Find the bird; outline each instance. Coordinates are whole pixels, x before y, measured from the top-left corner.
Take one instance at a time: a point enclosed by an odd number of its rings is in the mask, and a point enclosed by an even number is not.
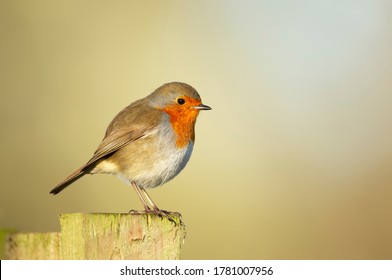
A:
[[[55,186],[50,192],[54,195],[59,193],[86,174],[110,174],[116,176],[127,184],[132,186],[135,190],[144,207],[144,211],[131,211],[156,214],[167,217],[170,221],[169,212],[158,208],[149,195],[146,190],[160,186],[177,176],[185,167],[191,156],[195,140],[195,126],[196,120],[201,110],[212,110],[209,106],[203,104],[197,91],[191,85],[181,82],[169,82],[159,87],[149,95],[132,103],[119,112],[108,125],[103,139],[91,158],[83,165]]]

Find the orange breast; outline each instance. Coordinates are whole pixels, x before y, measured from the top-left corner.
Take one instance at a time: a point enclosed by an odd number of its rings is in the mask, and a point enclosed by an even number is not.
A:
[[[176,135],[176,146],[180,148],[184,147],[188,145],[190,141],[194,142],[195,137],[195,133],[194,131],[196,119],[198,115],[198,110],[188,108],[184,108],[177,106],[167,107],[162,110],[167,113],[170,118],[170,122]]]

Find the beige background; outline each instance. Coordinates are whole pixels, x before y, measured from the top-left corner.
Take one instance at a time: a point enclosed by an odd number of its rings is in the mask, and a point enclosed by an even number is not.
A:
[[[51,188],[90,157],[102,138],[107,125],[115,114],[129,103],[148,94],[163,83],[176,80],[190,83],[200,92],[204,103],[213,107],[212,111],[202,112],[198,120],[196,145],[190,163],[176,179],[149,193],[161,208],[181,212],[188,230],[183,259],[392,259],[392,4],[389,0],[337,1],[102,1],[24,1],[0,0],[0,83],[1,171],[0,227],[14,227],[24,231],[59,231],[57,215],[64,212],[120,212],[142,208],[134,191],[111,175],[86,176],[58,196],[48,195]]]

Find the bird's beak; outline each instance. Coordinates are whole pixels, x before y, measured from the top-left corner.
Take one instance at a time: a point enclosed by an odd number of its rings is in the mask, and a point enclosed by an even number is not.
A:
[[[194,109],[201,110],[211,110],[212,108],[206,105],[202,104],[195,106],[193,106]]]

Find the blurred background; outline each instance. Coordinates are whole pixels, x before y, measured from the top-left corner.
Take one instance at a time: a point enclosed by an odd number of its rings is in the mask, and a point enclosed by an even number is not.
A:
[[[392,259],[392,2],[387,0],[307,1],[272,0],[268,1],[178,0],[100,1],[0,0],[0,111],[1,143],[0,227],[29,231],[59,231],[58,213],[75,212],[122,212],[143,208],[134,190],[113,176],[105,175],[86,176],[58,196],[49,195],[49,191],[61,180],[89,159],[103,137],[106,127],[117,112],[134,100],[144,97],[165,82],[184,81],[195,87],[212,111],[202,112],[197,123],[195,148],[189,164],[176,179],[148,193],[161,208],[181,212],[188,232],[182,255],[183,259]]]

